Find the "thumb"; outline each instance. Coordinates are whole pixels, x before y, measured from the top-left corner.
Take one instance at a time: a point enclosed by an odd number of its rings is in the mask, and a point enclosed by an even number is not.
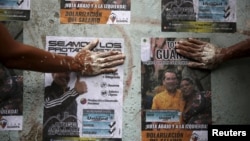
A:
[[[95,39],[93,40],[87,45],[82,49],[84,50],[91,50],[96,47],[99,41],[99,39]]]
[[[80,82],[80,75],[78,73],[76,77],[78,77],[76,79],[76,83],[75,81],[76,84]]]

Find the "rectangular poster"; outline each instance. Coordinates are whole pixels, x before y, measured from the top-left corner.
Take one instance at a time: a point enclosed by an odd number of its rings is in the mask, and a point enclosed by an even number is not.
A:
[[[73,23],[92,24],[130,24],[130,12],[131,0],[61,0],[60,21],[60,23],[65,24]]]
[[[2,64],[0,62],[0,132],[5,131],[18,130],[22,130],[23,126],[23,71],[21,70],[14,69],[10,69],[6,67]],[[23,34],[18,34],[18,36],[14,34],[14,31],[12,35],[11,33],[11,36],[15,37],[16,41],[22,39]],[[13,28],[10,26],[12,22],[4,22],[3,25],[4,23],[7,29]],[[17,29],[19,27],[16,27],[17,31],[22,29]]]
[[[161,14],[162,18],[162,31],[165,32],[218,32],[231,33],[236,32],[236,0],[162,0],[162,10]]]
[[[30,19],[30,0],[0,0],[0,21],[10,21],[15,20],[26,21]]]
[[[162,38],[155,37],[151,38],[141,38],[141,73],[142,113],[141,127],[142,133],[142,140],[145,141],[206,141],[208,140],[208,126],[211,122],[212,117],[211,110],[211,82],[210,71],[204,71],[193,69],[187,67],[188,59],[176,53],[175,48],[176,43],[181,38]],[[200,40],[210,41],[206,37]]]
[[[95,76],[82,76],[73,72],[69,73],[45,73],[45,97],[43,131],[43,141],[59,140],[62,141],[73,141],[77,140],[86,141],[102,141],[106,140],[115,141],[121,141],[122,133],[122,117],[123,95],[123,65],[117,67],[118,71],[114,73],[102,74]],[[96,38],[72,37],[68,37],[46,36],[46,49],[51,52],[63,55],[74,56],[91,41]],[[114,50],[123,52],[124,46],[124,40],[120,38],[99,38],[99,42],[94,51],[107,51]]]
[[[0,63],[0,131],[13,130],[22,130],[23,120],[23,75],[22,71],[19,70],[9,69],[4,66]]]

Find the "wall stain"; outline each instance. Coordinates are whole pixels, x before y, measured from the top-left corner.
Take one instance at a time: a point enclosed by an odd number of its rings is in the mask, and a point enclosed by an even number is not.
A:
[[[132,53],[133,54],[132,50],[131,41],[128,35],[124,29],[123,27],[122,29],[122,26],[117,25],[113,26],[117,28],[117,29],[122,35],[124,39],[126,46],[127,51],[126,54],[127,52],[126,57],[126,62],[128,62],[128,65],[126,66],[133,66],[133,57]],[[133,72],[131,68],[127,67],[127,78],[125,78],[126,85],[124,87],[125,92],[123,96],[125,98],[128,94],[128,89],[130,88],[133,76]]]

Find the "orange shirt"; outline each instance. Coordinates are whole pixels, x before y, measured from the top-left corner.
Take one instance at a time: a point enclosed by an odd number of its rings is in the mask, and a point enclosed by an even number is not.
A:
[[[165,90],[154,96],[152,105],[151,109],[166,110],[176,110],[180,112],[180,117],[179,122],[176,123],[179,124],[177,123],[181,124],[183,122],[182,115],[184,109],[185,103],[182,97],[182,94],[180,90],[178,88],[177,91],[173,94],[168,94],[170,93],[166,90]]]
[[[181,112],[183,112],[184,107],[184,103],[185,103],[182,97],[181,91],[179,90],[177,90],[175,94],[171,94],[171,96],[167,90],[165,90],[161,92],[160,93],[155,95],[153,99],[152,109],[160,109],[173,110],[177,110]]]

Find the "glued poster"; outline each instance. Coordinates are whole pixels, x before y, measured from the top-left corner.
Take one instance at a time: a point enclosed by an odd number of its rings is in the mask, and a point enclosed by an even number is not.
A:
[[[22,130],[23,120],[23,72],[19,70],[9,69],[4,66],[0,63],[0,131],[15,130]]]
[[[0,0],[0,21],[14,21],[12,20],[26,21],[30,19],[30,0]]]
[[[6,131],[8,132],[14,130],[22,130],[23,126],[23,70],[14,69],[10,69],[6,67],[2,64],[0,62],[0,132]],[[18,30],[19,31],[22,30],[22,27],[14,25],[15,27],[16,32],[12,32],[11,35],[13,38],[14,36],[17,41],[19,41],[23,38],[23,34],[19,34]],[[12,27],[12,22],[4,22],[4,27],[5,25],[7,29],[11,29],[13,26]]]
[[[121,141],[122,133],[122,120],[123,86],[123,65],[117,67],[118,71],[114,73],[104,74],[89,77],[79,75],[73,72],[69,73],[45,73],[45,94],[44,98],[45,102],[44,106],[43,137],[44,141],[58,140],[63,141],[71,141],[80,140],[85,141],[94,140],[103,141],[107,140],[112,141]],[[74,56],[91,41],[96,38],[70,37],[66,37],[46,36],[46,49],[51,52],[63,55]],[[123,52],[124,46],[124,40],[120,38],[99,38],[99,42],[94,50],[95,51],[107,51],[114,50]]]
[[[162,8],[161,12],[162,20],[162,31],[165,32],[218,32],[231,33],[236,32],[236,0],[162,0]]]
[[[211,122],[212,117],[211,112],[211,84],[210,71],[202,71],[189,68],[187,64],[190,60],[176,53],[175,48],[176,43],[181,39],[179,38],[160,38],[156,37],[152,38],[141,38],[141,73],[142,113],[141,125],[142,135],[142,141],[208,141],[208,126]],[[200,40],[210,41],[206,38],[205,38]]]
[[[131,0],[61,0],[60,21],[60,23],[65,24],[72,23],[93,24],[130,24],[130,12]]]

